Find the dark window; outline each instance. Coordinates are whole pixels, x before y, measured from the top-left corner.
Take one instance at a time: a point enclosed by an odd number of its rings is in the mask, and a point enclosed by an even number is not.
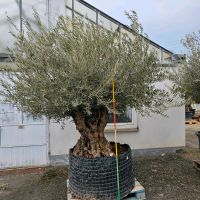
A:
[[[127,108],[126,111],[125,111],[121,113],[117,114],[116,121],[117,119],[117,123],[132,123],[133,119],[133,113],[131,108]],[[111,114],[110,112],[109,117],[108,123],[113,123],[114,121],[114,117],[112,112]]]

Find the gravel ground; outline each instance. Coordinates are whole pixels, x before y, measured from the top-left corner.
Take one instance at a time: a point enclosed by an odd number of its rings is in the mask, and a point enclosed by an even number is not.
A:
[[[178,155],[166,155],[162,157],[147,158],[145,159],[138,159],[135,163],[135,168],[136,176],[141,183],[146,189],[146,196],[148,200],[161,200],[159,199],[166,200],[200,200],[200,172],[193,168],[193,164],[192,161],[186,160]]]
[[[134,162],[135,174],[137,178],[145,188],[147,200],[200,200],[200,172],[194,168],[192,160],[200,160],[200,154],[198,151],[198,141],[194,133],[200,127],[199,123],[198,125],[187,125],[186,128],[187,147],[181,150],[176,155],[166,155],[154,157],[148,157],[136,158]],[[44,170],[34,171],[27,173],[19,173],[19,172],[10,174],[0,173],[0,200],[67,200],[66,180],[67,178],[67,166],[61,167],[50,167]]]
[[[0,200],[67,200],[66,178],[67,176],[67,168],[66,166],[64,167],[58,167],[48,168],[43,172],[37,173],[19,174],[15,174],[3,176],[0,176]]]

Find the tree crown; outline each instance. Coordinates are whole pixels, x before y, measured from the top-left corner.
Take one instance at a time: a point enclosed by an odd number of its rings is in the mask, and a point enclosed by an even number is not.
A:
[[[174,87],[174,91],[184,97],[185,97],[186,103],[186,104],[190,104],[193,102],[199,103],[200,101],[200,92],[199,94],[200,88],[200,30],[196,33],[188,34],[182,41],[183,45],[187,48],[188,51],[187,60],[184,62],[182,64],[179,68],[179,70],[175,72],[173,76],[173,80],[175,84]]]
[[[152,52],[149,52],[149,48],[142,35],[142,29],[137,21],[137,15],[128,15],[131,20],[135,39],[133,40],[118,30],[113,32],[91,23],[87,24],[80,19],[71,20],[64,17],[59,18],[55,27],[48,29],[43,25],[37,13],[34,12],[38,28],[36,31],[28,22],[23,22],[27,32],[19,32],[13,35],[16,39],[15,45],[11,52],[15,57],[16,71],[10,72],[8,69],[2,72],[8,77],[0,81],[3,88],[2,93],[6,100],[17,105],[23,110],[31,113],[34,115],[44,115],[59,120],[72,115],[78,110],[89,114],[92,107],[104,105],[110,111],[112,107],[112,91],[111,87],[112,79],[115,79],[116,87],[116,107],[119,112],[125,110],[126,106],[133,107],[141,113],[145,113],[152,112],[161,113],[165,107],[165,103],[168,99],[167,92],[156,87],[155,83],[163,80],[165,74],[157,63],[156,55]]]

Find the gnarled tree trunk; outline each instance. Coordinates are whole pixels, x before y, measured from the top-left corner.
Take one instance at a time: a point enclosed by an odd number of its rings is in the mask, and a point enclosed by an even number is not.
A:
[[[77,130],[80,132],[81,136],[74,148],[72,152],[76,155],[85,157],[89,158],[93,158],[103,156],[109,156],[111,151],[110,148],[110,144],[105,137],[104,132],[104,130],[108,121],[108,111],[106,107],[102,106],[96,106],[92,108],[91,109],[91,113],[92,114],[88,115],[81,111],[81,109],[74,112],[73,117]]]

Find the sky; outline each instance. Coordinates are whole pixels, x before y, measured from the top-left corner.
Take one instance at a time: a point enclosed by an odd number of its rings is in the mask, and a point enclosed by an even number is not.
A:
[[[140,23],[143,25],[144,32],[147,33],[150,39],[167,49],[175,53],[187,53],[186,49],[182,45],[181,41],[185,36],[186,34],[194,32],[200,30],[200,0],[84,0],[91,4],[107,14],[113,17],[119,21],[125,24],[129,25],[129,21],[124,14],[124,10],[128,11],[133,10],[137,12]]]

